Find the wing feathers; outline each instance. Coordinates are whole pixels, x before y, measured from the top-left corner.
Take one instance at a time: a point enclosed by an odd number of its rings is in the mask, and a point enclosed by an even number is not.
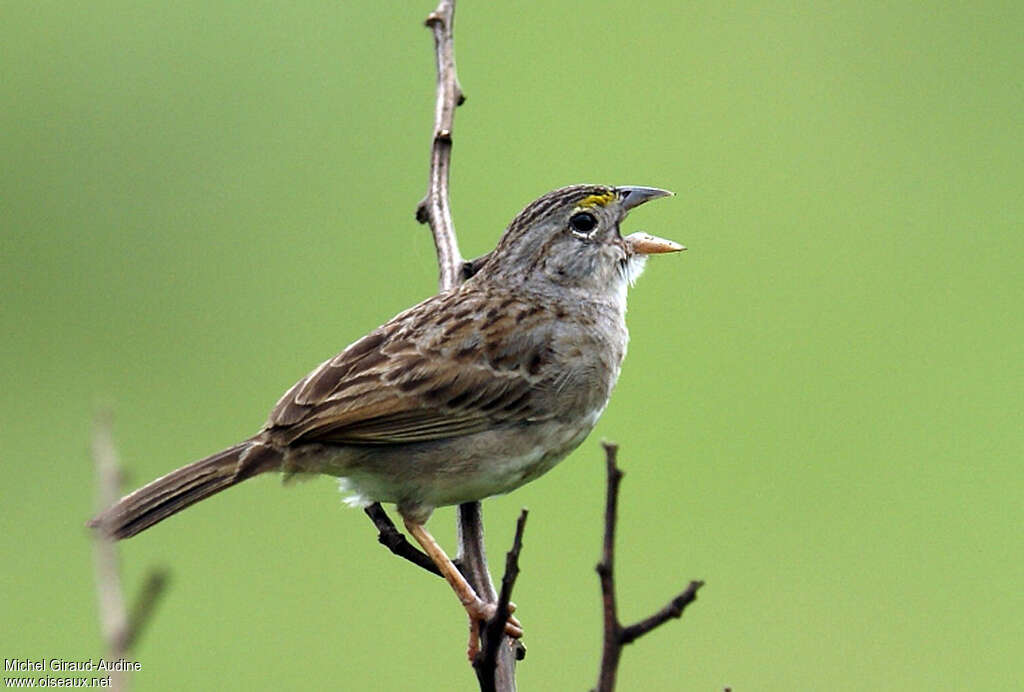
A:
[[[549,355],[549,330],[541,329],[544,308],[505,297],[493,300],[478,292],[458,290],[434,297],[400,315],[319,366],[285,394],[272,412],[266,427],[289,442],[319,442],[339,444],[393,444],[440,439],[478,432],[502,421],[533,420],[553,416],[535,394],[550,391],[550,384],[540,380],[541,366]]]

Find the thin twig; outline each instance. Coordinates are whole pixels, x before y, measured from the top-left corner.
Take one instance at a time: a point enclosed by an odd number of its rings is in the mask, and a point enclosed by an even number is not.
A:
[[[696,599],[696,593],[704,585],[703,581],[691,581],[687,588],[675,597],[664,607],[653,615],[627,627],[622,626],[618,616],[614,575],[616,523],[619,488],[623,475],[617,464],[618,447],[615,443],[601,442],[606,454],[607,478],[607,489],[605,513],[605,527],[602,559],[596,568],[600,578],[603,605],[604,627],[604,639],[601,665],[596,692],[611,692],[614,688],[623,647],[673,618],[679,618],[687,606]]]
[[[143,587],[130,610],[126,609],[117,549],[107,533],[101,530],[93,533],[96,579],[102,632],[108,655],[113,660],[125,658],[140,638],[167,586],[169,573],[163,568],[152,568],[147,573]],[[95,416],[92,451],[97,477],[96,499],[99,510],[112,505],[120,495],[123,476],[112,432],[112,413],[108,410],[100,410]],[[110,688],[123,692],[128,686],[128,671],[114,671],[111,675]]]
[[[429,556],[411,544],[397,528],[379,503],[375,503],[363,509],[378,529],[378,541],[396,555],[438,576],[442,576],[439,570]]]
[[[686,589],[676,596],[658,612],[629,626],[623,627],[621,631],[621,643],[625,645],[630,643],[673,618],[680,618],[688,605],[696,600],[696,593],[704,585],[703,581],[694,580],[690,582]]]
[[[454,0],[440,0],[439,6],[427,17],[425,24],[434,32],[437,78],[434,127],[431,150],[428,192],[417,208],[416,217],[419,222],[429,224],[434,237],[439,267],[439,284],[442,291],[453,288],[460,282],[460,272],[463,261],[459,250],[450,208],[449,184],[453,129],[455,110],[465,99],[458,81],[454,53]]]
[[[523,508],[517,523],[512,547],[506,555],[506,563],[495,613],[482,629],[481,637],[482,647],[473,661],[481,691],[488,692],[495,689],[495,677],[498,655],[506,640],[505,627],[511,614],[511,594],[520,571],[519,566],[519,558],[522,548],[522,540],[528,511]],[[525,655],[525,649],[520,642],[515,642],[520,648],[516,653],[517,660],[521,660]]]

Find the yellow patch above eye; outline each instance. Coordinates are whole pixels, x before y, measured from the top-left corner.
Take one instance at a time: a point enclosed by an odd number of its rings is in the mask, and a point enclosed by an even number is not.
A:
[[[615,198],[614,192],[608,190],[608,192],[588,196],[579,202],[578,207],[581,208],[588,208],[596,206],[604,206],[610,202]]]

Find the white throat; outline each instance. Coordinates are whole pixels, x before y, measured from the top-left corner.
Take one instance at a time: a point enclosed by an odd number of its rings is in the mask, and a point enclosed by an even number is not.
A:
[[[626,301],[626,295],[628,288],[634,285],[646,267],[647,255],[631,255],[625,262],[618,265],[619,270],[616,275],[617,283],[617,295],[624,308]]]

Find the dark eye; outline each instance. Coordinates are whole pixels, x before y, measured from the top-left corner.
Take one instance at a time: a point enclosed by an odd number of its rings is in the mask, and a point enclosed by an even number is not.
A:
[[[587,212],[581,212],[575,214],[569,219],[569,223],[572,229],[578,233],[587,234],[594,230],[597,224],[596,218],[591,214]]]

